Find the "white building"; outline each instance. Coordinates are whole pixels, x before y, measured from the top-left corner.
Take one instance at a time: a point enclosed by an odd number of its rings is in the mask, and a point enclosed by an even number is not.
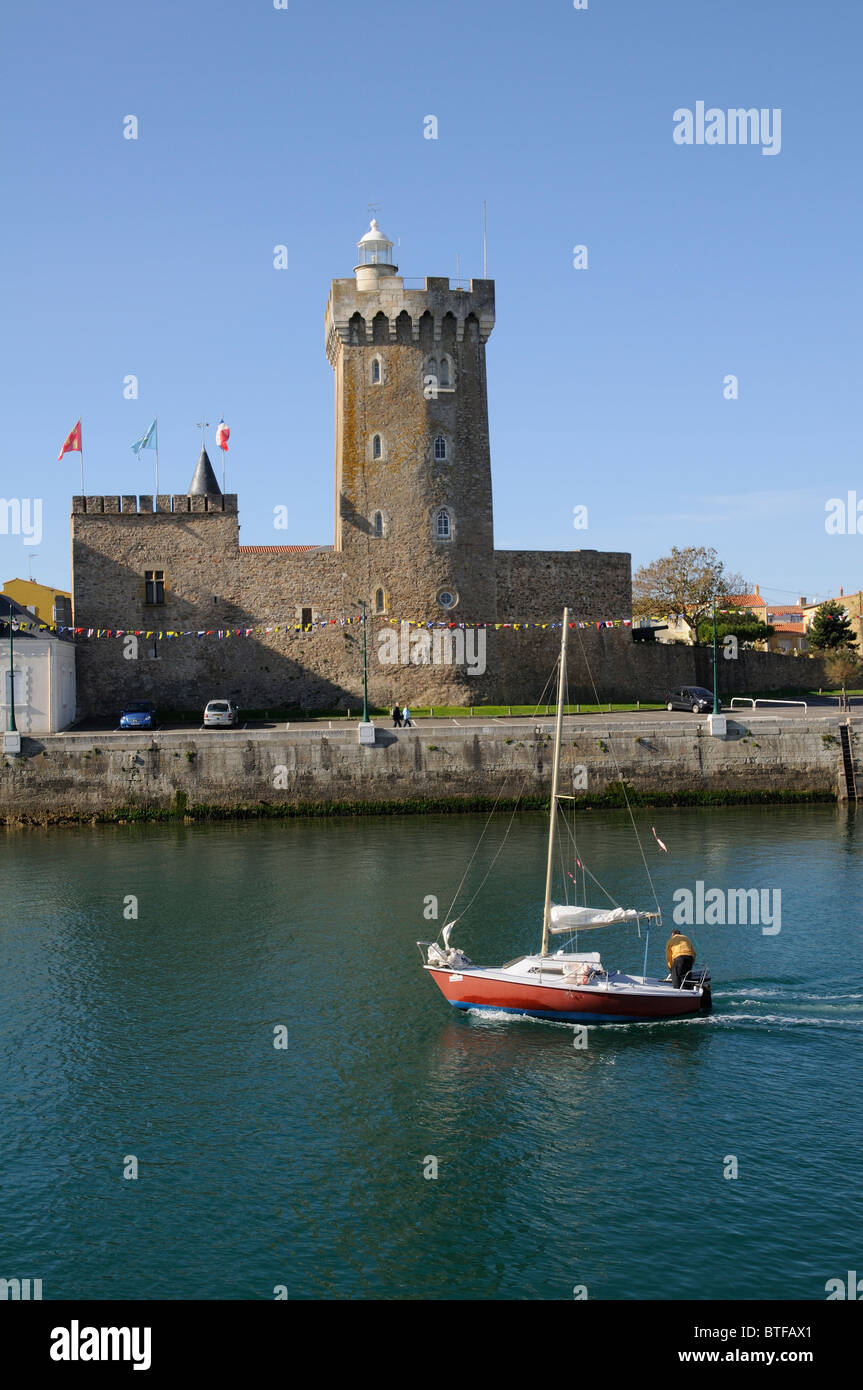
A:
[[[4,733],[9,727],[10,694],[14,689],[14,712],[16,728],[24,736],[60,732],[74,720],[76,708],[75,650],[74,643],[46,629],[39,630],[38,620],[27,610],[4,595],[0,595],[0,728]],[[10,679],[9,608],[12,613],[12,647],[13,675]]]

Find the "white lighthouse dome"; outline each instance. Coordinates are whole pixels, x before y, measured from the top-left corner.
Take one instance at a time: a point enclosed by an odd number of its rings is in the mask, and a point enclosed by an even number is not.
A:
[[[380,230],[377,219],[373,218],[369,229],[357,244],[358,248],[358,262],[354,269],[359,289],[372,288],[382,277],[394,275],[398,269],[392,259],[393,242]]]

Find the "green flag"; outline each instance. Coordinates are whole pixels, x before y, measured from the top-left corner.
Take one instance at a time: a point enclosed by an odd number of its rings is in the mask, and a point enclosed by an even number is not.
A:
[[[155,418],[149,428],[141,438],[131,446],[137,457],[139,456],[141,451],[150,448],[158,450],[157,433],[157,422]]]

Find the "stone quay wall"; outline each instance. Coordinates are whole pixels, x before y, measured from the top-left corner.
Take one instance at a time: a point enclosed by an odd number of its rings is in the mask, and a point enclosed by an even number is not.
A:
[[[469,804],[485,798],[547,797],[550,787],[553,720],[546,718],[465,726],[427,726],[396,732],[380,722],[374,746],[360,745],[354,724],[311,729],[146,734],[68,734],[22,740],[22,756],[0,756],[0,819],[10,823],[127,815],[136,811],[194,812],[195,807],[268,814],[346,806]],[[839,717],[731,719],[727,738],[711,738],[703,720],[605,720],[598,715],[565,720],[561,786],[571,782],[579,796],[599,796],[622,778],[640,793],[666,796],[704,791],[737,795],[803,793],[829,798],[842,793]],[[853,729],[855,751],[862,722]]]

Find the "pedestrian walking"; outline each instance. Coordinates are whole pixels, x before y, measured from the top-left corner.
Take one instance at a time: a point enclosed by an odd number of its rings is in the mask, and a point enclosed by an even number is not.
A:
[[[402,714],[401,709],[396,703],[392,710],[393,727],[398,728],[402,727]]]
[[[403,727],[412,727],[411,718],[411,712],[409,707],[405,705],[402,711]]]

